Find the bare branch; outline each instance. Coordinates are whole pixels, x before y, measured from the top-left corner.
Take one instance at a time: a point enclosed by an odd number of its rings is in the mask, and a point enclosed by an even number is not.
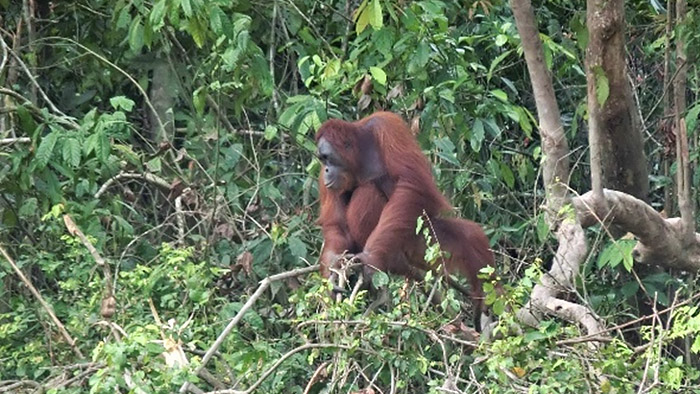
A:
[[[19,268],[4,248],[0,245],[0,252],[11,266],[20,279],[27,287],[48,314],[54,323],[55,323],[64,339],[66,340],[76,355],[82,359],[84,357],[76,343],[76,342],[70,335],[63,324],[57,317],[53,311],[53,309],[44,299],[28,278],[24,274]]]
[[[17,143],[30,143],[31,139],[28,137],[19,137],[17,138],[4,138],[0,139],[0,145],[11,145]]]
[[[132,173],[134,172],[125,173],[123,172],[111,178],[101,186],[99,190],[95,193],[94,198],[100,198],[112,184],[120,180],[125,179],[139,179],[147,181],[165,189],[170,189],[170,184],[164,179],[158,176],[151,173]]]
[[[33,86],[35,87],[49,107],[53,112],[61,116],[75,128],[79,128],[79,125],[71,118],[58,109],[41,87],[34,76],[31,72],[28,67],[16,53],[10,49],[9,52],[15,59],[32,83]],[[5,49],[7,45],[0,35],[0,44]]]
[[[312,266],[296,269],[270,276],[262,280],[258,288],[254,293],[247,301],[241,309],[233,318],[219,335],[212,346],[206,352],[201,361],[201,363],[196,372],[199,373],[206,365],[214,355],[223,342],[233,329],[240,321],[245,314],[256,302],[273,282],[310,273],[319,269],[319,265],[317,264]],[[189,382],[185,382],[181,387],[179,392],[184,393],[188,390]],[[234,394],[237,391],[229,391]]]

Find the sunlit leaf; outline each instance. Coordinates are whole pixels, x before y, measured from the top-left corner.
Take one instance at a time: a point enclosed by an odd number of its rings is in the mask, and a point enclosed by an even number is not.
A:
[[[386,74],[381,68],[377,67],[370,67],[369,71],[370,71],[371,74],[373,79],[382,85],[386,85],[386,81],[387,79]]]

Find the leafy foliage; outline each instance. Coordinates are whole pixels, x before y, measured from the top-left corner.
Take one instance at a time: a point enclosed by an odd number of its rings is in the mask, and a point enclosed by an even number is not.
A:
[[[375,284],[387,286],[391,305],[379,313],[362,316],[371,293],[337,303],[330,300],[329,286],[316,275],[273,284],[224,342],[207,369],[227,387],[250,388],[274,364],[275,373],[260,383],[260,392],[303,392],[310,381],[312,392],[376,390],[435,394],[449,388],[448,370],[462,389],[467,381],[484,392],[630,392],[654,378],[657,392],[696,391],[700,328],[696,306],[682,301],[696,292],[695,279],[686,274],[639,271],[632,261],[632,241],[598,242],[573,296],[588,302],[612,326],[642,315],[647,304],[673,307],[670,320],[646,319],[596,352],[574,340],[582,334],[567,322],[547,320],[518,332],[511,310],[524,302],[553,254],[550,231],[539,207],[545,196],[538,182],[542,149],[518,33],[504,2],[412,1],[205,1],[198,0],[92,1],[37,2],[35,10],[2,0],[2,38],[9,52],[0,68],[0,242],[90,359],[80,360],[8,262],[0,258],[0,380],[39,382],[53,392],[175,392],[187,380],[206,388],[214,385],[194,373],[204,353],[253,293],[261,278],[316,261],[322,241],[315,224],[319,164],[313,157],[313,133],[323,121],[333,117],[357,119],[380,108],[399,112],[408,122],[433,166],[436,180],[463,216],[484,224],[500,262],[495,274],[505,286],[505,296],[486,282],[487,302],[500,319],[491,343],[466,342],[469,332],[453,312],[463,300],[447,290],[441,308],[426,307],[427,293],[440,282],[431,274],[422,283],[408,283],[386,275],[374,275]],[[555,2],[537,5],[546,62],[555,80],[564,123],[576,164],[585,161],[587,139],[583,53],[588,39],[582,3]],[[665,120],[657,104],[665,93],[658,70],[663,61],[662,10],[653,2],[630,4],[629,61],[638,102],[650,134]],[[652,203],[660,206],[670,174],[661,174],[666,147],[657,136],[648,141],[648,160],[654,170]],[[69,234],[60,216],[70,214],[114,274],[110,283],[84,244]],[[675,34],[687,41],[689,65],[698,54],[698,13],[694,9]],[[695,136],[700,105],[695,92],[684,115],[691,136]],[[588,167],[577,164],[569,184],[576,190],[588,189]],[[101,315],[101,303],[110,286],[117,301],[115,315]],[[597,100],[604,103],[609,94],[606,75],[596,75]],[[427,261],[439,261],[442,253],[437,246],[427,249]],[[680,359],[678,341],[688,341],[688,360]],[[697,74],[689,74],[689,91],[699,92]]]

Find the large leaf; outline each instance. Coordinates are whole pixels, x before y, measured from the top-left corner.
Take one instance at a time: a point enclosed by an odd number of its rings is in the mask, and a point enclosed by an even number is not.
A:
[[[370,67],[370,72],[372,76],[373,79],[382,85],[386,85],[386,82],[387,78],[386,74],[381,68],[377,67]]]
[[[135,52],[140,52],[143,46],[144,42],[143,38],[144,32],[142,21],[142,17],[138,16],[132,21],[128,34],[128,41],[130,49]]]
[[[383,25],[382,7],[379,0],[364,0],[358,9],[356,16],[356,34],[361,34],[365,29],[370,24],[374,30],[379,30]]]
[[[480,119],[476,119],[474,123],[470,140],[470,146],[474,152],[479,152],[483,141],[485,136],[483,123]]]
[[[64,141],[63,145],[62,150],[63,161],[68,164],[74,168],[78,167],[80,163],[81,155],[81,149],[80,142],[75,138],[69,138]]]
[[[42,140],[36,152],[35,156],[35,160],[37,164],[37,168],[41,169],[45,167],[51,158],[55,146],[58,139],[59,133],[55,131],[53,131],[42,138]]]

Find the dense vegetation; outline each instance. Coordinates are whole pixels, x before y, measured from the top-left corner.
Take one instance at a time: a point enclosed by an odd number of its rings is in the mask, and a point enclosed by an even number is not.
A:
[[[525,302],[543,270],[547,269],[557,246],[544,215],[540,164],[543,154],[534,100],[519,36],[508,4],[496,1],[283,0],[5,1],[0,1],[0,244],[6,256],[0,260],[0,392],[175,392],[188,380],[203,390],[255,388],[261,392],[411,392],[700,392],[700,318],[696,275],[634,265],[630,237],[614,241],[609,231],[599,226],[590,231],[590,252],[571,297],[591,306],[611,330],[594,347],[575,324],[549,317],[535,327],[521,326],[512,311]],[[380,108],[397,112],[407,120],[433,166],[436,181],[462,216],[483,224],[496,256],[506,296],[488,295],[501,320],[490,342],[465,341],[469,317],[425,303],[435,277],[421,284],[384,276],[394,305],[389,310],[363,317],[368,294],[338,304],[330,299],[327,284],[315,273],[274,280],[228,336],[201,374],[195,372],[208,348],[267,276],[315,264],[323,241],[316,225],[319,170],[312,134],[326,118],[358,119]],[[647,1],[627,4],[627,66],[643,125],[652,206],[675,216],[673,185],[675,143],[663,110],[666,34],[685,39],[688,61],[686,115],[693,166],[700,152],[696,127],[700,105],[697,54],[700,47],[700,16],[691,2],[685,23],[665,32],[666,4]],[[584,57],[588,38],[585,1],[554,1],[535,4],[546,63],[550,69],[572,155],[571,190],[590,190]],[[469,301],[449,290],[444,305]],[[692,189],[700,186],[700,171],[693,172]]]

